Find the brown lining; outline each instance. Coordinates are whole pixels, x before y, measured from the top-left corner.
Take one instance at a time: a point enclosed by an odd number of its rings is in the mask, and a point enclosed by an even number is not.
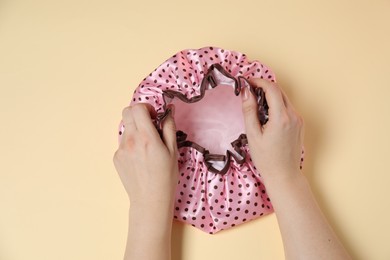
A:
[[[163,97],[164,102],[163,106],[164,112],[157,113],[155,125],[161,135],[162,123],[167,116],[172,111],[168,106],[169,100],[176,97],[187,103],[193,103],[199,101],[204,97],[207,86],[210,84],[212,88],[216,87],[219,85],[213,74],[214,69],[218,70],[224,76],[233,80],[234,82],[234,92],[237,97],[240,93],[244,83],[245,88],[245,82],[250,86],[250,90],[254,96],[256,96],[259,107],[258,112],[259,120],[262,126],[268,121],[268,105],[265,99],[264,91],[260,88],[256,88],[250,85],[249,81],[245,78],[241,76],[235,78],[229,73],[219,64],[212,64],[208,70],[201,83],[200,90],[200,95],[189,98],[179,92],[171,90],[163,90]],[[246,135],[242,134],[235,140],[231,143],[232,147],[242,158],[240,158],[235,154],[228,150],[227,150],[225,155],[217,154],[212,154],[205,148],[196,143],[186,139],[188,135],[182,131],[177,131],[176,135],[178,148],[185,147],[192,147],[204,155],[205,163],[209,171],[214,173],[223,175],[226,174],[230,166],[231,156],[238,163],[241,165],[245,162],[246,153],[240,148],[248,144]],[[224,161],[225,163],[224,167],[220,170],[218,170],[212,166],[212,161]]]

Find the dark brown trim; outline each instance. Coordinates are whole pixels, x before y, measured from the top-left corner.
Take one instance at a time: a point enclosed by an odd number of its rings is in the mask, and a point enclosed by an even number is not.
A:
[[[233,80],[234,82],[234,92],[237,97],[240,94],[242,87],[245,86],[245,82],[250,86],[250,90],[254,96],[256,96],[259,107],[258,114],[261,125],[264,125],[268,119],[268,105],[265,99],[265,95],[262,89],[253,87],[246,78],[240,76],[236,78],[229,73],[219,64],[214,64],[210,66],[201,83],[200,90],[200,95],[189,98],[179,92],[171,90],[163,90],[163,98],[164,102],[163,107],[164,112],[157,113],[156,123],[156,127],[161,135],[162,123],[167,116],[172,110],[166,106],[170,103],[167,101],[176,97],[187,103],[193,103],[199,101],[204,97],[208,84],[210,84],[213,88],[218,86],[219,84],[213,74],[214,69],[218,70],[224,76]],[[209,171],[218,174],[226,174],[229,168],[232,156],[235,161],[241,165],[245,162],[246,154],[241,148],[247,144],[247,138],[245,134],[240,134],[238,138],[231,143],[232,147],[241,157],[240,158],[229,150],[227,150],[225,155],[217,154],[212,154],[205,148],[196,143],[186,139],[188,135],[182,131],[177,131],[176,135],[178,148],[185,147],[192,147],[204,155],[205,163]],[[212,166],[212,161],[224,161],[225,165],[222,170],[218,170]]]

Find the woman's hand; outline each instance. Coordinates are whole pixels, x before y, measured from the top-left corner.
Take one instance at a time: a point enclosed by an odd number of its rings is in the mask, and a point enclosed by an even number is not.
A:
[[[269,107],[269,120],[264,126],[260,125],[257,115],[258,106],[251,92],[243,90],[243,110],[245,121],[246,131],[252,159],[262,175],[278,221],[284,245],[286,259],[351,259],[322,213],[311,191],[309,184],[302,173],[300,175],[300,162],[303,139],[303,122],[282,90],[274,83],[259,79],[254,79],[251,83],[256,87],[261,87],[264,91]]]
[[[129,196],[132,205],[161,204],[165,205],[171,202],[177,182],[178,169],[177,156],[176,133],[174,121],[172,115],[168,116],[164,122],[163,127],[163,139],[162,141],[151,119],[152,108],[144,104],[138,104],[131,107],[126,107],[122,113],[122,121],[125,127],[119,147],[114,156],[113,160],[122,182]]]
[[[125,259],[135,259],[139,260],[146,259],[167,260],[171,258],[171,231],[173,215],[174,194],[178,179],[178,167],[177,156],[176,133],[173,115],[173,106],[168,117],[164,120],[162,128],[163,133],[161,138],[151,120],[152,107],[142,104],[124,108],[122,121],[125,127],[119,147],[112,159],[130,199],[129,227]]]
[[[254,97],[251,93],[248,88],[242,89],[243,109],[247,136],[252,160],[264,178],[273,177],[287,177],[283,175],[299,172],[303,139],[303,121],[281,89],[274,83],[261,79],[252,79],[251,84],[255,87],[261,87],[265,93],[266,99],[269,106],[269,121],[262,127],[257,116],[258,106]]]

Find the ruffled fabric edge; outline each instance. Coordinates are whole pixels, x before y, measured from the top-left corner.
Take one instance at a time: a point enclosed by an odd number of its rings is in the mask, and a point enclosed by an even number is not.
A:
[[[157,116],[154,122],[159,133],[162,135],[162,125],[164,120],[170,112],[170,108],[166,108],[173,98],[178,98],[184,102],[189,103],[197,102],[203,98],[209,85],[213,88],[217,87],[220,83],[218,77],[215,76],[215,72],[217,71],[226,77],[234,81],[234,95],[239,96],[243,87],[248,87],[254,96],[257,97],[258,109],[258,117],[262,126],[268,121],[268,105],[266,101],[264,91],[260,88],[255,88],[251,86],[247,79],[241,76],[235,78],[229,73],[219,64],[212,64],[201,82],[200,95],[194,96],[189,98],[179,92],[171,90],[166,90],[162,93],[164,102],[162,112],[157,113]],[[242,165],[246,160],[246,152],[241,148],[248,144],[247,137],[244,133],[240,134],[237,139],[231,142],[231,145],[234,150],[239,156],[227,149],[225,155],[221,154],[216,154],[210,153],[208,149],[190,140],[187,140],[187,134],[182,131],[177,131],[176,135],[178,148],[185,147],[190,147],[195,149],[199,152],[203,154],[205,163],[207,166],[208,170],[216,174],[220,174],[224,175],[228,172],[231,160],[233,159],[237,164]],[[219,170],[214,167],[212,162],[216,161],[224,161],[224,167]]]
[[[198,49],[189,49],[178,52],[159,66],[146,77],[142,81],[134,92],[133,98],[129,105],[140,103],[147,103],[153,106],[157,113],[157,118],[153,121],[157,129],[161,135],[161,125],[164,119],[169,113],[167,106],[172,99],[176,97],[187,103],[197,102],[203,98],[207,89],[217,87],[221,82],[221,76],[230,80],[229,84],[222,82],[226,85],[234,85],[234,94],[238,96],[243,87],[249,87],[251,92],[256,96],[259,107],[258,113],[261,124],[265,124],[268,119],[268,107],[264,93],[261,89],[252,87],[248,81],[249,78],[263,78],[273,82],[276,81],[274,73],[265,65],[256,60],[254,61],[248,61],[246,55],[241,53],[211,46]],[[191,147],[202,153],[210,171],[217,174],[225,174],[228,172],[230,163],[232,159],[241,165],[245,162],[246,153],[241,148],[248,144],[245,133],[240,134],[231,144],[233,149],[237,154],[227,149],[226,154],[212,154],[204,147],[190,140],[186,140],[187,135],[181,131],[177,131],[177,141],[178,147]],[[212,161],[225,161],[224,166],[220,171],[214,167]],[[119,129],[120,134],[124,131],[124,126],[120,124]]]

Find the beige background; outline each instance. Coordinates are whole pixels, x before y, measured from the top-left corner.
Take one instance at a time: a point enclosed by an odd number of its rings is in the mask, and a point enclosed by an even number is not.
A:
[[[304,170],[325,213],[344,243],[355,259],[390,260],[390,177],[389,166],[390,100],[390,1],[205,1],[152,1],[20,0],[0,0],[0,259],[8,260],[79,259],[121,259],[126,241],[128,200],[111,160],[117,146],[117,128],[122,108],[129,103],[133,90],[148,73],[177,51],[211,45],[244,52],[250,58],[262,61],[274,70],[279,81],[305,119],[307,156]],[[275,214],[213,236],[176,222],[173,231],[173,259],[283,259],[283,248]]]

